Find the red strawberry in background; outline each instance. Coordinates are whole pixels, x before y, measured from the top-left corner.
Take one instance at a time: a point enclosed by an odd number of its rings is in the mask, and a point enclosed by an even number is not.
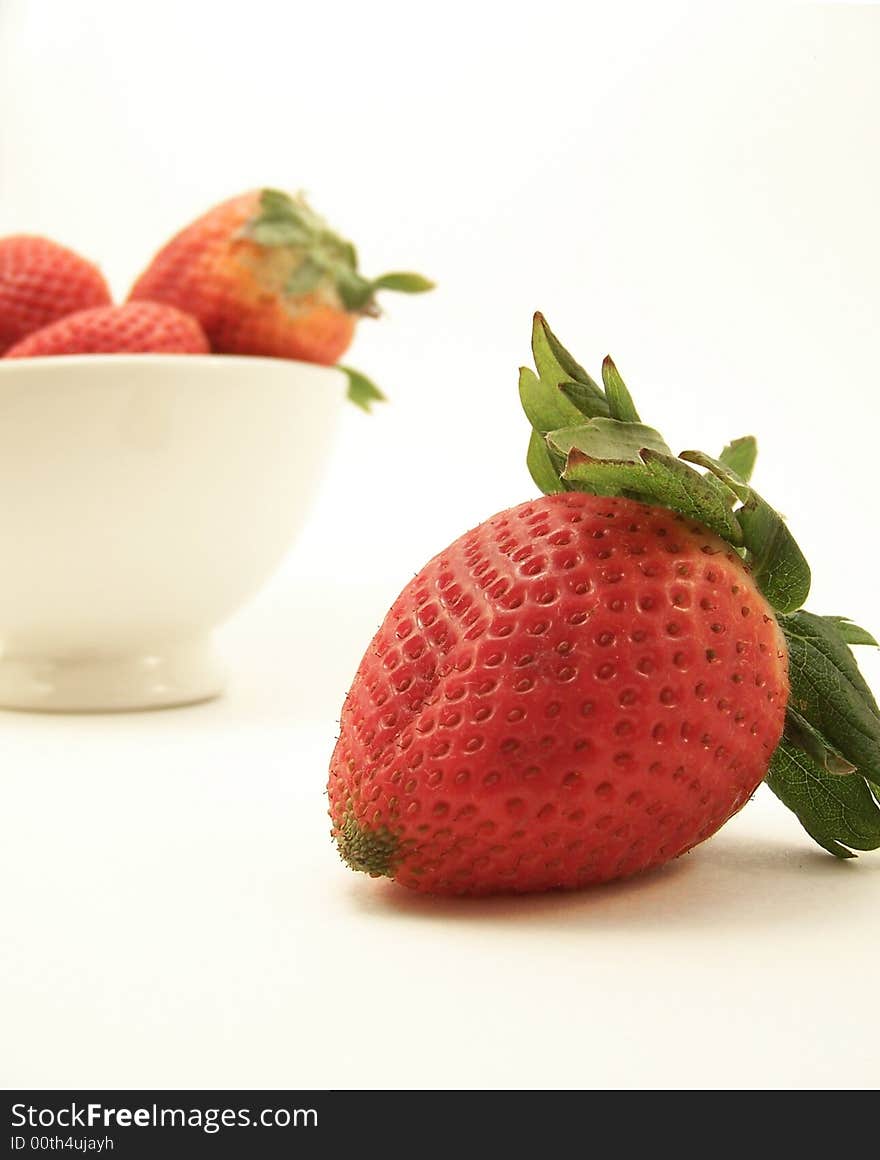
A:
[[[97,267],[72,251],[44,237],[25,235],[17,235],[0,239],[0,355],[29,334],[73,312],[110,303],[111,297],[107,284]]]
[[[132,288],[129,298],[166,302],[197,317],[215,352],[295,359],[333,365],[350,346],[358,318],[377,315],[376,293],[383,288],[411,293],[429,290],[433,284],[415,273],[393,273],[369,281],[358,272],[355,247],[334,233],[303,199],[273,190],[249,192],[220,204],[184,229],[159,252]],[[382,395],[360,375],[352,378],[352,395],[361,406]]]
[[[784,522],[749,484],[757,446],[751,437],[732,442],[717,460],[697,451],[674,456],[658,432],[642,423],[616,367],[606,359],[600,388],[536,315],[532,341],[538,373],[521,372],[521,400],[533,427],[528,464],[545,496],[502,512],[448,546],[407,585],[369,647],[346,700],[329,779],[330,812],[339,853],[351,867],[428,893],[471,894],[568,888],[615,879],[667,862],[710,836],[744,805],[764,777],[822,847],[843,858],[880,845],[880,713],[848,646],[877,642],[848,620],[798,611],[809,590],[810,570]]]
[[[6,359],[82,354],[137,353],[209,354],[209,344],[196,319],[172,307],[148,302],[137,302],[120,305],[104,306],[77,312],[33,333],[6,352]]]

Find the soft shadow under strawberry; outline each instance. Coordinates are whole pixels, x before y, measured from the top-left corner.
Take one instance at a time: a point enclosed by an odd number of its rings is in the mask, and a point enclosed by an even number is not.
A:
[[[754,930],[798,925],[807,913],[831,929],[849,923],[851,907],[859,907],[862,891],[877,889],[872,875],[880,872],[880,865],[866,858],[858,868],[849,861],[831,860],[805,842],[793,848],[786,840],[745,834],[726,834],[709,845],[666,865],[623,880],[573,891],[550,891],[538,894],[451,898],[417,893],[394,884],[353,881],[348,894],[353,908],[380,919],[504,926],[522,924],[546,931],[625,933],[675,930],[694,933],[720,930],[743,936]],[[768,873],[774,873],[772,890],[767,888]]]

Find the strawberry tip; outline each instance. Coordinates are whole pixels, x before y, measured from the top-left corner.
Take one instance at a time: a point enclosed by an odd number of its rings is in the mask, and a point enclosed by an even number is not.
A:
[[[362,825],[356,818],[350,807],[343,815],[342,822],[334,831],[337,847],[342,858],[352,870],[364,872],[373,877],[391,877],[398,853],[399,839],[385,827],[370,828]]]

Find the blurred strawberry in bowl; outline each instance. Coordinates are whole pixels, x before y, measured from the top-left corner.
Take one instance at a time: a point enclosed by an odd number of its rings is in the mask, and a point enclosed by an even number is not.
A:
[[[158,253],[130,291],[130,299],[167,303],[191,314],[200,322],[215,353],[252,355],[294,359],[329,365],[337,362],[351,344],[358,318],[379,314],[376,294],[384,289],[416,294],[431,289],[433,284],[421,275],[400,271],[369,279],[360,274],[355,246],[335,233],[302,197],[270,189],[249,192],[219,204],[178,233]]]
[[[0,238],[0,355],[32,333],[74,312],[110,304],[111,295],[104,277],[95,265],[71,250],[45,237],[22,234]]]
[[[102,306],[76,312],[32,333],[9,349],[3,357],[9,359],[81,354],[133,354],[137,353],[180,354],[209,354],[210,348],[203,330],[194,318],[168,305],[149,302],[131,302],[121,305]]]

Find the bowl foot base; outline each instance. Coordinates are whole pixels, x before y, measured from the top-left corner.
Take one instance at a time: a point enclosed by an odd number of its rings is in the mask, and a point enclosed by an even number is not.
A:
[[[153,709],[191,704],[217,697],[223,690],[226,680],[209,635],[184,641],[164,642],[115,655],[78,653],[57,656],[0,653],[0,708],[50,712],[110,712]]]

